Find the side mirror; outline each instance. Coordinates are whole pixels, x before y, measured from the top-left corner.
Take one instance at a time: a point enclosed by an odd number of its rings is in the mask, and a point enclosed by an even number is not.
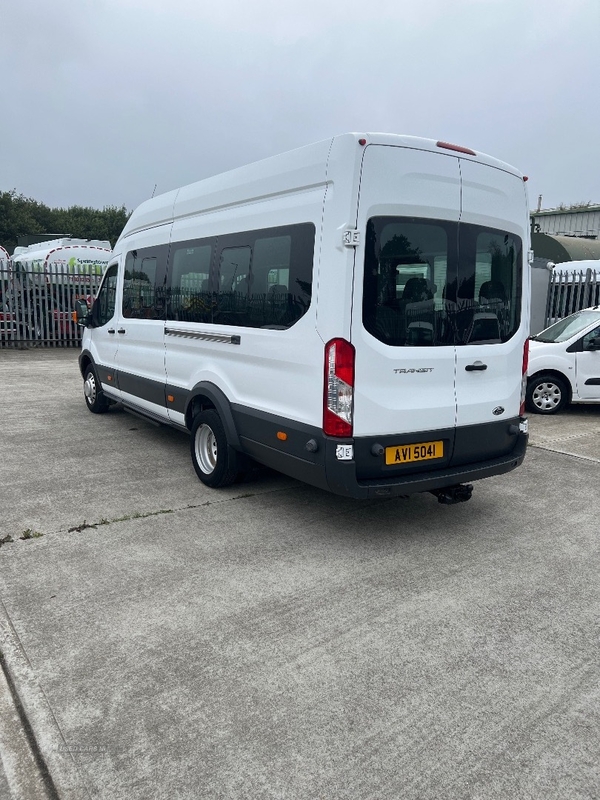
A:
[[[90,316],[87,304],[85,300],[79,299],[75,301],[75,311],[72,312],[73,321],[79,326],[84,327],[88,326]]]

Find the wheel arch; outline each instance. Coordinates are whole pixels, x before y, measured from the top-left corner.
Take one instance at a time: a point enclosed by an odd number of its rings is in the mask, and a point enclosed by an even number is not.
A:
[[[220,417],[225,428],[231,446],[237,449],[241,449],[241,445],[235,424],[230,404],[224,392],[215,385],[209,382],[200,382],[193,387],[186,402],[184,413],[186,427],[191,430],[194,418],[200,411],[212,408],[216,410]]]
[[[82,377],[86,378],[85,377],[85,371],[89,365],[95,366],[91,355],[89,351],[85,350],[79,355],[79,367]]]

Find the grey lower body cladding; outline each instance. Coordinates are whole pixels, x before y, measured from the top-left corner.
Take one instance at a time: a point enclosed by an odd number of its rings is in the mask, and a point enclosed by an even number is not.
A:
[[[325,436],[321,429],[236,404],[230,404],[222,393],[215,388],[214,398],[222,397],[223,408],[215,401],[215,408],[226,423],[230,440],[235,439],[235,447],[265,465],[299,480],[339,495],[361,499],[399,496],[436,490],[509,472],[521,464],[525,456],[528,438],[519,428],[520,417],[515,417],[478,425],[386,436],[337,439]],[[174,397],[176,410],[185,411],[193,395],[184,390],[95,365],[100,379],[104,383],[108,381],[132,395],[166,408],[168,393]],[[398,465],[385,463],[386,448],[395,448],[436,441],[443,443],[443,457]],[[168,424],[164,418],[159,418],[128,400],[127,407],[149,418]],[[352,445],[352,457],[346,461],[338,458],[338,445]],[[82,354],[80,364],[91,356]]]

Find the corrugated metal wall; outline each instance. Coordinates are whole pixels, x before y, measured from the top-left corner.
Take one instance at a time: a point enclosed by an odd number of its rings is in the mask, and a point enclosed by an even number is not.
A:
[[[600,237],[600,209],[596,208],[592,209],[584,209],[580,211],[562,212],[539,214],[533,214],[537,230],[539,225],[539,232],[555,235],[588,236]]]

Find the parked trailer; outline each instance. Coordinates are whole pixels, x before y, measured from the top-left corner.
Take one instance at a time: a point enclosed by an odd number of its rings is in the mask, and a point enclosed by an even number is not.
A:
[[[90,301],[97,288],[111,255],[110,241],[67,238],[53,240],[16,248],[10,262],[10,305],[15,318],[19,338],[26,340],[41,340],[49,342],[78,340],[78,331],[71,318],[77,299],[84,298]]]
[[[71,276],[77,276],[77,281],[81,283],[85,276],[102,276],[110,257],[111,250],[110,241],[62,238],[22,247],[16,248],[11,261],[16,274],[22,273],[37,274],[47,282],[68,283]]]
[[[528,439],[523,414],[529,327],[529,219],[524,176],[514,168],[481,153],[439,141],[388,134],[346,134],[193,184],[147,201],[134,212],[119,239],[90,314],[82,303],[85,328],[80,362],[87,405],[96,414],[117,400],[134,412],[190,432],[192,462],[200,480],[212,488],[230,484],[242,473],[249,458],[336,494],[371,499],[431,491],[445,504],[469,499],[473,480],[508,472],[522,463]]]

